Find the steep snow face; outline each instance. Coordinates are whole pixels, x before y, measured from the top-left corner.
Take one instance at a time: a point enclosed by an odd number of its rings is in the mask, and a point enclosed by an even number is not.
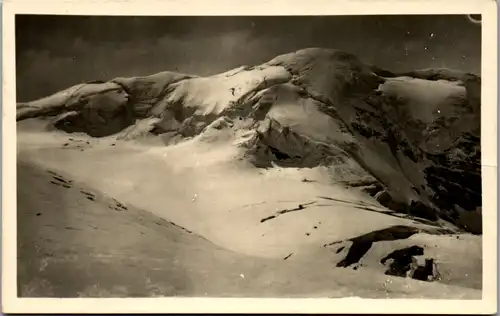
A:
[[[481,205],[480,168],[480,77],[442,69],[426,69],[398,75],[366,65],[353,55],[339,50],[311,48],[275,57],[268,62],[255,67],[243,66],[211,77],[197,77],[164,71],[147,77],[117,78],[108,83],[79,85],[37,101],[18,105],[18,119],[58,114],[53,125],[68,132],[81,131],[93,136],[119,135],[120,139],[133,139],[140,136],[159,135],[165,143],[172,144],[197,135],[207,142],[216,139],[232,140],[257,167],[270,167],[274,164],[299,168],[329,166],[333,182],[344,182],[354,186],[376,185],[376,190],[368,190],[378,202],[391,209],[433,219],[439,214],[456,223],[464,210],[474,210]],[[375,73],[388,75],[383,78]]]
[[[168,96],[157,105],[153,111],[154,115],[159,115],[173,106],[181,104],[183,110],[188,112],[190,115],[201,116],[219,115],[237,102],[244,100],[251,93],[273,85],[286,82],[290,80],[291,76],[283,67],[268,67],[245,70],[238,69],[235,71],[205,78],[195,78],[181,81],[170,86]],[[187,118],[187,113],[183,118]]]
[[[309,97],[306,90],[292,84],[288,83],[275,86],[265,90],[258,96],[255,111],[256,119],[260,121],[265,110],[268,118],[274,120],[300,134],[319,142],[327,142],[335,144],[345,143],[353,140],[352,135],[343,127],[339,121],[321,111],[321,103]]]
[[[330,116],[321,111],[322,104],[309,96],[307,91],[303,88],[289,83],[274,86],[259,93],[251,103],[253,107],[252,117],[259,122],[255,137],[245,144],[255,165],[265,167],[272,166],[271,162],[290,167],[314,167],[320,165],[330,166],[336,181],[348,183],[371,182],[377,181],[359,165],[344,149],[352,145],[356,140],[340,120]]]

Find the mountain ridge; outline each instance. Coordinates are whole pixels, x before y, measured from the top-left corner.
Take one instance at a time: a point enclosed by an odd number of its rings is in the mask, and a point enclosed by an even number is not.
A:
[[[466,231],[480,233],[481,182],[480,171],[480,76],[447,69],[422,69],[398,74],[366,64],[350,53],[334,49],[309,48],[278,56],[258,66],[242,66],[214,76],[202,77],[164,71],[149,76],[113,79],[109,81],[76,85],[45,98],[17,104],[17,121],[40,117],[50,117],[49,127],[67,132],[88,134],[93,137],[138,140],[144,137],[160,137],[165,145],[174,145],[184,140],[199,137],[212,138],[226,130],[244,134],[237,146],[244,151],[244,157],[260,168],[270,168],[273,164],[299,168],[330,167],[333,182],[352,183],[367,182],[366,190],[375,183],[379,189],[370,193],[377,202],[392,210],[432,220],[443,219]],[[474,220],[463,220],[472,214],[477,214]]]

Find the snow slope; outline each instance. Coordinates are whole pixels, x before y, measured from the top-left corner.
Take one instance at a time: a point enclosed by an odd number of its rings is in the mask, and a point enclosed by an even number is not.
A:
[[[427,298],[478,299],[482,294],[472,282],[479,279],[476,271],[455,261],[446,262],[452,269],[443,269],[442,273],[451,273],[444,284],[422,282],[408,279],[388,278],[370,266],[377,267],[375,255],[385,253],[381,248],[392,249],[399,246],[390,242],[375,248],[363,263],[365,267],[357,270],[338,268],[332,268],[332,257],[338,256],[324,248],[304,251],[288,258],[263,258],[235,252],[222,248],[169,220],[164,219],[113,198],[78,181],[68,175],[22,159],[18,166],[19,183],[31,183],[19,188],[18,220],[23,226],[18,232],[18,294],[25,297],[125,297],[164,296],[259,297],[327,297],[358,296],[374,298]],[[446,238],[426,238],[424,234],[409,243],[427,244],[437,252],[451,255],[468,252],[468,256],[478,252],[479,246],[472,240],[455,248],[447,246]],[[470,275],[465,275],[459,276],[462,271]]]

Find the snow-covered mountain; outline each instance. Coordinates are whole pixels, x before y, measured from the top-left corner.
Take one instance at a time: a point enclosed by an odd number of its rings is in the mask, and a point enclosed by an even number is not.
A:
[[[366,186],[366,190],[385,206],[398,211],[436,220],[438,216],[469,231],[480,232],[479,223],[463,223],[460,216],[465,212],[475,212],[481,205],[480,148],[480,78],[474,75],[446,69],[422,69],[399,75],[371,67],[349,53],[332,49],[309,48],[277,57],[264,64],[251,67],[245,66],[211,77],[200,77],[170,72],[163,72],[144,77],[118,78],[105,82],[94,82],[77,85],[42,99],[18,105],[18,120],[41,116],[52,116],[51,126],[67,132],[82,132],[94,137],[115,136],[120,139],[133,139],[141,136],[156,135],[167,144],[195,136],[206,137],[215,130],[232,129],[244,134],[239,144],[243,155],[259,167],[270,167],[272,163],[294,167],[330,166],[333,181],[352,186]]]
[[[481,234],[481,217],[480,76],[447,69],[425,69],[399,74],[366,64],[350,53],[333,49],[309,48],[279,56],[261,65],[240,67],[214,76],[202,77],[165,71],[153,75],[83,83],[38,100],[17,104],[18,136],[18,158],[24,165],[37,166],[64,174],[122,203],[147,211],[206,239],[218,247],[258,259],[253,275],[263,282],[254,288],[258,293],[265,282],[261,274],[275,264],[263,263],[261,258],[281,260],[276,264],[302,276],[301,284],[308,288],[270,289],[268,294],[328,292],[310,280],[324,279],[342,283],[338,273],[324,271],[353,258],[352,265],[361,264],[367,268],[357,271],[366,277],[374,272],[385,281],[379,261],[388,252],[403,246],[420,245],[439,262],[444,284],[481,288],[481,238],[471,234]],[[64,220],[72,223],[84,220],[100,228],[111,214],[102,214],[102,223],[81,211],[76,218],[68,208]],[[365,279],[362,286],[346,289],[355,296],[371,282]],[[280,275],[275,277],[276,283],[300,286]],[[99,240],[87,247],[106,253]],[[151,247],[157,247],[160,237],[154,236]],[[29,185],[19,182],[23,191],[29,191]],[[453,297],[463,292],[452,290],[447,293]],[[468,259],[456,261],[457,255]],[[348,280],[357,280],[354,273]],[[153,238],[137,234],[138,238]],[[123,251],[134,249],[132,244]]]

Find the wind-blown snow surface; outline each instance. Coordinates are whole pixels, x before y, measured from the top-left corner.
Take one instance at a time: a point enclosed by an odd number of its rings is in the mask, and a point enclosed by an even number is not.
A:
[[[213,243],[199,257],[213,258],[212,246],[228,253],[225,259],[210,259],[210,264],[191,267],[191,279],[211,283],[228,277],[231,272],[255,264],[261,276],[250,281],[251,285],[221,281],[221,286],[180,289],[180,282],[160,281],[174,288],[160,295],[208,295],[253,296],[321,296],[360,295],[386,297],[387,291],[379,287],[381,280],[395,282],[392,297],[428,295],[427,288],[435,295],[474,298],[478,293],[463,288],[481,289],[481,237],[471,235],[481,233],[480,120],[480,77],[454,71],[428,70],[396,75],[364,64],[354,56],[342,51],[314,48],[279,56],[264,64],[254,67],[244,66],[209,78],[166,72],[144,77],[114,79],[109,82],[82,84],[43,99],[18,105],[18,159],[23,168],[59,172],[123,203],[149,212],[151,217],[169,221]],[[425,257],[436,258],[442,277],[441,281],[427,284],[383,275],[384,267],[378,261],[390,251],[412,245],[425,247]],[[31,228],[22,235],[28,240],[33,232],[45,241],[64,231],[63,222],[56,221],[50,229],[37,224],[44,216],[35,217],[37,201],[19,206],[26,219],[19,219],[19,231],[27,220]],[[164,253],[162,237],[137,236],[152,244],[142,255],[166,256],[164,265],[181,267],[189,263],[176,259],[192,246],[176,245],[168,256]],[[337,250],[342,242],[346,250],[352,249],[350,239],[378,230],[384,232],[367,235],[371,246],[350,268],[337,268],[336,264],[348,254]],[[58,202],[71,226],[80,221],[74,216],[88,212],[69,206],[74,197],[62,190],[65,199]],[[74,269],[58,252],[59,247],[72,248],[72,238],[62,238],[60,244],[42,243],[66,270]],[[32,270],[20,273],[19,280],[29,288],[41,278],[50,289],[56,282],[53,275],[40,276]],[[20,179],[18,190],[31,199],[44,199],[56,193],[43,192],[35,196],[28,181]],[[112,279],[104,281],[105,295],[132,295],[131,289],[122,292]],[[78,280],[68,295],[83,293],[95,281]],[[141,295],[152,295],[143,280],[136,279],[124,288],[136,286]],[[121,216],[127,212],[98,215],[98,202],[95,218],[116,218],[111,221],[126,221]],[[82,228],[86,235],[98,234],[99,224]],[[277,285],[263,292],[258,292],[273,282],[289,284],[291,291]],[[116,251],[111,247],[99,248],[103,241],[96,240],[99,254]],[[92,260],[92,252],[76,251],[75,256]],[[60,291],[39,290],[36,295],[60,295]],[[108,241],[121,238],[125,230],[111,233]],[[212,278],[203,272],[213,269],[221,272]],[[131,238],[127,248],[133,251],[136,240]],[[446,290],[438,282],[453,286]],[[155,269],[151,263],[144,270]]]

